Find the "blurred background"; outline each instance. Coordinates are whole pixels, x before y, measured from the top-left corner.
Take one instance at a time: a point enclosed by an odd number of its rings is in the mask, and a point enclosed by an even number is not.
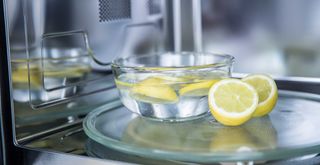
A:
[[[249,72],[269,73],[275,75],[284,76],[320,77],[320,1],[316,0],[302,1],[304,0],[227,0],[202,0],[202,17],[204,50],[212,52],[217,52],[230,54],[236,57],[236,61],[234,70],[238,72],[251,73]]]

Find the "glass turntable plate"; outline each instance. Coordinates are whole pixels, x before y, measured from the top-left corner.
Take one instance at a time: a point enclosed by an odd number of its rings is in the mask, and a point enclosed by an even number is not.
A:
[[[142,118],[132,113],[124,107],[119,101],[104,107],[100,107],[91,112],[85,119],[83,124],[86,134],[93,140],[107,147],[129,154],[141,156],[155,159],[172,160],[191,162],[207,163],[216,162],[241,161],[270,160],[275,160],[306,155],[320,152],[320,119],[320,95],[298,92],[280,90],[278,103],[274,110],[267,116],[260,118],[253,118],[248,122],[241,126],[231,127],[224,126],[215,121],[213,117],[209,114],[201,119],[183,122],[160,122]]]

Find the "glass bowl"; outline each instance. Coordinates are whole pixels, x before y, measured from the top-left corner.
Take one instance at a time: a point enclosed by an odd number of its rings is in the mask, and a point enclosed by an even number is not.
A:
[[[117,88],[119,92],[122,103],[131,111],[141,116],[153,119],[160,120],[179,121],[198,118],[207,113],[209,109],[207,99],[208,91],[213,84],[221,79],[226,78],[231,76],[231,71],[234,60],[233,56],[208,53],[182,52],[176,53],[169,52],[163,53],[144,55],[140,55],[123,58],[118,58],[112,61],[112,68]]]

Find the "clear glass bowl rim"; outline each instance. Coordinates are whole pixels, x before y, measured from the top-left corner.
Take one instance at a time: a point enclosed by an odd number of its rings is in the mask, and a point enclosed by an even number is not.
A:
[[[227,54],[222,54],[206,52],[194,52],[185,51],[181,52],[162,52],[152,53],[152,55],[148,54],[143,54],[143,55],[120,58],[115,58],[117,59],[112,60],[111,64],[112,68],[119,68],[125,70],[134,70],[153,71],[165,71],[186,70],[193,70],[198,69],[213,68],[218,67],[229,66],[231,67],[235,60],[235,57],[232,56]],[[226,59],[225,62],[220,62],[209,64],[200,65],[192,66],[158,66],[160,67],[152,66],[147,66],[129,65],[125,65],[121,64],[121,60],[126,60],[134,58],[141,58],[151,56],[160,56],[164,54],[182,54],[180,55],[187,54],[193,54],[206,55],[222,57],[222,58]]]

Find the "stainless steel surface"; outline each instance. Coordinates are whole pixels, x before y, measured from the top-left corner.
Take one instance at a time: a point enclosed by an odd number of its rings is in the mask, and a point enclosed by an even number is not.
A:
[[[173,25],[174,33],[173,31],[174,37],[174,51],[179,52],[181,52],[181,43],[182,38],[181,30],[182,32],[181,25],[181,0],[173,0]]]
[[[49,130],[53,128],[59,127],[65,123],[71,122],[68,118],[69,117],[75,118],[75,122],[78,117],[80,119],[84,117],[86,113],[90,112],[92,108],[96,106],[100,106],[114,100],[118,100],[118,94],[114,87],[114,85],[112,82],[113,77],[109,74],[104,77],[103,81],[100,80],[100,83],[105,82],[102,85],[102,87],[109,84],[108,90],[97,93],[86,93],[86,87],[82,89],[86,94],[95,94],[87,98],[88,95],[78,95],[69,100],[64,103],[54,104],[49,106],[50,102],[46,102],[46,108],[38,109],[34,110],[32,106],[27,102],[14,101],[15,115],[15,119],[16,135],[18,139],[22,138],[27,137],[33,134],[36,134],[44,130]],[[29,93],[27,92],[23,92],[25,93],[20,93],[21,96]],[[95,89],[102,88],[96,85]]]
[[[82,120],[78,120],[70,123],[63,124],[60,126],[53,128],[45,130],[41,132],[32,134],[33,135],[26,136],[22,138],[18,139],[18,143],[22,145],[28,143],[29,143],[35,140],[39,139],[43,137],[46,137],[52,134],[57,133],[61,131],[70,128],[68,127],[72,127],[77,124],[82,123]],[[62,138],[67,137],[69,133],[60,138]]]
[[[194,46],[194,50],[198,52],[201,52],[202,50],[202,44],[203,46],[202,37],[202,25],[201,8],[201,0],[192,0],[192,4],[193,22],[193,30]]]
[[[109,164],[120,165],[126,165],[131,164],[133,163],[119,162],[121,161],[111,160],[104,160],[92,158],[90,158],[82,156],[77,156],[70,154],[66,154],[56,153],[45,151],[39,151],[27,150],[25,151],[26,159],[24,163],[24,164],[29,165],[41,165],[45,164],[50,165],[54,165],[58,164],[69,165],[79,164],[84,165],[93,165],[91,164],[98,165],[105,165]]]
[[[126,0],[116,1],[110,0],[90,1],[86,0],[54,1],[12,0],[8,6],[9,16],[9,24],[10,54],[9,58],[13,67],[9,73],[12,77],[11,83],[13,83],[13,119],[14,137],[19,145],[24,145],[52,135],[58,134],[64,130],[77,124],[94,106],[100,106],[116,99],[117,97],[109,67],[103,65],[108,63],[116,56],[128,56],[135,52],[142,52],[159,51],[166,48],[164,41],[169,39],[161,36],[167,36],[168,22],[162,18],[165,12],[166,1],[162,0],[156,1],[152,0],[134,1]],[[90,69],[84,76],[78,79],[68,78],[78,73],[67,74],[69,69],[75,69],[75,65],[89,65]],[[89,59],[88,64],[76,60],[84,57]],[[64,139],[81,130],[76,130],[63,136]],[[80,50],[77,54],[74,50]],[[14,67],[18,68],[15,73]]]

